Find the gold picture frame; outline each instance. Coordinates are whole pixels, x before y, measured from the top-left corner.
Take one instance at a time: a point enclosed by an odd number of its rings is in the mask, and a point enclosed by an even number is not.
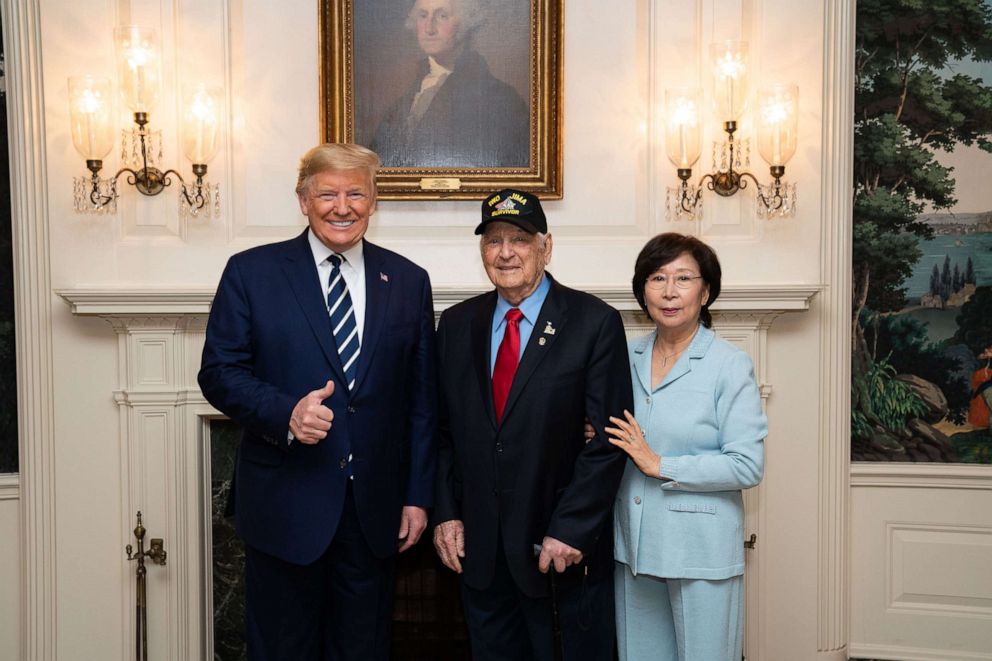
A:
[[[320,94],[322,138],[327,142],[359,142],[377,151],[384,162],[377,179],[379,199],[481,199],[493,191],[508,187],[530,191],[545,199],[562,198],[562,98],[563,0],[359,0],[320,0]],[[445,10],[454,1],[468,17],[454,24]]]

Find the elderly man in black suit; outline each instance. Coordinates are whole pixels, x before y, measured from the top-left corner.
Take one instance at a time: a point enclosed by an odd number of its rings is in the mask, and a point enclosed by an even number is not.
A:
[[[633,406],[624,331],[619,314],[596,297],[562,286],[544,270],[552,255],[552,240],[539,199],[528,193],[506,189],[485,199],[476,233],[481,235],[481,257],[495,289],[445,310],[438,326],[440,462],[434,517],[434,544],[444,564],[462,575],[463,598],[474,660],[546,660],[558,655],[573,660],[612,660],[614,644],[611,511],[626,459],[605,440],[608,416]],[[583,435],[583,422],[587,416],[596,434],[587,442]],[[553,641],[553,608],[557,613],[562,639]]]

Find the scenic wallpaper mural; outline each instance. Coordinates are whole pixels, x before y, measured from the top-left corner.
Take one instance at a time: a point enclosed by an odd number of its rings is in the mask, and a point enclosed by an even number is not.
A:
[[[989,411],[992,404],[992,0],[858,0],[855,99],[852,349],[852,460],[992,463]]]

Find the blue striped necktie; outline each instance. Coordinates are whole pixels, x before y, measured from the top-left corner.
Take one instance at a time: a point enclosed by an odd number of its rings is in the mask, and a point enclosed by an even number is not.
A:
[[[335,253],[327,258],[332,267],[327,294],[327,304],[335,341],[344,371],[349,392],[354,388],[360,344],[353,304],[340,268],[343,257]]]

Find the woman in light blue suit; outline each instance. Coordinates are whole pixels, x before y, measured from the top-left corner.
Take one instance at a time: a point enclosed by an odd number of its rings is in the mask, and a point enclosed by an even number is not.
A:
[[[740,661],[743,631],[744,515],[741,490],[758,485],[763,473],[763,442],[768,430],[749,356],[713,333],[709,308],[720,292],[721,269],[713,249],[695,238],[669,232],[652,238],[638,255],[632,287],[639,304],[656,324],[656,331],[629,344],[636,411],[612,419],[611,442],[630,456],[615,505],[616,610],[620,660]]]

